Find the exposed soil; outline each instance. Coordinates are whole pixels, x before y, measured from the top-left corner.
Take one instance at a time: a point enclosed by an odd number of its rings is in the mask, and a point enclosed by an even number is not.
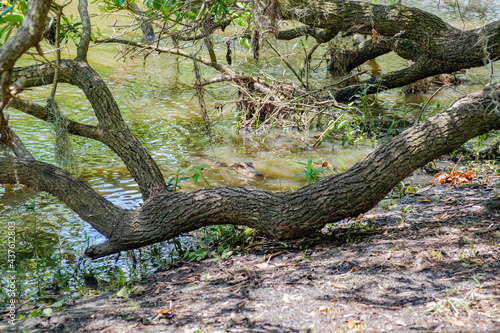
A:
[[[482,180],[455,186],[439,184],[418,195],[397,200],[385,200],[363,218],[339,223],[313,238],[290,242],[269,242],[258,244],[218,262],[210,259],[199,262],[187,262],[182,266],[150,277],[141,284],[146,290],[142,295],[119,298],[108,292],[66,301],[60,311],[55,311],[50,318],[38,316],[10,326],[4,321],[0,323],[0,332],[163,332],[251,332],[344,332],[351,331],[376,332],[500,332],[500,214],[497,210],[500,205],[500,199],[496,200],[496,185],[500,180],[496,175]],[[277,254],[266,260],[266,254]]]

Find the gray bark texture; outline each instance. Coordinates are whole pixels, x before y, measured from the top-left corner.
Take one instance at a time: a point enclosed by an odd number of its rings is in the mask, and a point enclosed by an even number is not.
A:
[[[320,1],[290,0],[281,6],[281,14],[283,19],[298,21],[308,27],[301,27],[277,34],[277,38],[288,39],[304,35],[318,36],[318,42],[325,42],[327,36],[333,37],[340,33],[347,35],[356,33],[375,37],[371,42],[359,46],[345,64],[339,64],[335,67],[354,68],[367,60],[372,59],[391,50],[396,52],[400,56],[413,62],[409,67],[386,74],[382,77],[375,77],[351,86],[332,92],[337,101],[348,101],[364,85],[370,86],[368,93],[375,93],[379,88],[388,89],[404,86],[421,79],[438,74],[455,72],[459,70],[482,66],[500,58],[500,22],[494,22],[477,29],[464,30],[453,27],[435,15],[416,8],[399,5],[388,6],[359,1],[339,0]],[[322,34],[316,29],[324,29]]]

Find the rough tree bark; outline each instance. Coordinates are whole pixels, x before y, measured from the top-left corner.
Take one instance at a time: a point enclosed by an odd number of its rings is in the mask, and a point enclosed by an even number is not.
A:
[[[232,186],[214,187],[183,193],[169,192],[155,162],[126,126],[114,99],[102,80],[85,60],[89,40],[80,43],[77,60],[62,60],[59,71],[59,80],[80,87],[92,105],[98,119],[98,126],[89,126],[70,121],[68,131],[73,134],[101,141],[118,154],[139,184],[144,200],[143,205],[133,210],[123,209],[112,204],[72,174],[58,167],[38,161],[25,154],[0,157],[0,183],[24,184],[35,189],[48,192],[57,197],[107,238],[107,242],[89,248],[86,253],[89,257],[94,258],[167,240],[186,232],[210,225],[223,224],[244,225],[255,228],[271,238],[282,239],[304,237],[320,229],[326,224],[357,215],[373,207],[399,182],[415,170],[443,154],[451,152],[469,139],[500,127],[500,83],[457,100],[450,108],[420,124],[409,129],[374,151],[346,172],[325,178],[316,183],[289,193],[279,193]],[[37,86],[53,81],[54,67],[46,64],[17,69],[13,75],[26,78],[26,86]],[[46,121],[52,121],[45,107],[18,99],[12,105],[18,109]],[[85,0],[80,0],[80,5],[86,7]],[[88,15],[82,7],[81,16]]]
[[[332,0],[327,1],[291,0],[281,7],[282,19],[295,20],[307,25],[309,29],[299,27],[293,36],[297,37],[301,34],[320,35],[322,43],[326,39],[323,34],[318,33],[315,29],[324,29],[328,36],[335,36],[340,32],[348,35],[356,33],[374,36],[373,44],[377,44],[377,47],[369,43],[361,46],[356,52],[365,55],[358,58],[358,64],[352,58],[348,67],[353,68],[365,61],[392,50],[404,58],[414,61],[409,67],[386,74],[382,77],[376,77],[336,91],[332,94],[337,101],[346,101],[353,97],[362,85],[370,85],[369,93],[375,93],[379,86],[386,89],[404,86],[421,79],[443,73],[452,73],[459,70],[482,66],[500,58],[500,22],[494,22],[477,29],[464,30],[453,27],[433,14],[415,8],[398,5],[387,6],[358,1]],[[293,35],[292,31],[278,33],[278,38]],[[312,30],[314,34],[307,32]]]
[[[27,9],[25,15],[25,19],[19,28],[16,38],[13,38],[4,43],[0,48],[0,65],[1,95],[0,118],[0,144],[7,144],[11,149],[15,150],[17,146],[13,146],[14,137],[8,126],[8,118],[5,117],[3,111],[15,94],[11,88],[11,74],[15,63],[29,48],[38,44],[42,37],[42,32],[45,25],[45,19],[50,8],[50,1],[46,0],[40,0],[31,2]]]

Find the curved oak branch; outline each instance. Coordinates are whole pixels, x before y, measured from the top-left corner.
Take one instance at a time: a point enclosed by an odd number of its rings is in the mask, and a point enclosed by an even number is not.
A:
[[[99,141],[101,141],[104,139],[103,132],[95,126],[83,124],[69,119],[61,115],[61,119],[67,124],[67,129],[70,134],[80,136]],[[33,116],[41,120],[48,122],[52,122],[49,111],[47,107],[36,104],[29,101],[18,98],[15,98],[10,105],[10,106],[20,111]]]
[[[226,223],[253,227],[270,237],[280,239],[305,237],[311,233],[320,230],[325,224],[330,223],[365,212],[376,205],[395,185],[416,170],[441,155],[452,151],[471,138],[495,129],[500,129],[500,84],[493,89],[486,89],[458,100],[449,109],[419,125],[412,127],[372,152],[346,172],[325,178],[316,183],[290,193],[274,193],[267,191],[236,187],[214,187],[186,193],[169,193],[153,197],[140,208],[136,210],[130,220],[120,224],[118,234],[122,237],[108,237],[108,242],[92,247],[87,251],[87,255],[94,258],[126,249],[130,249],[175,237],[185,232],[205,226]]]
[[[313,27],[307,26],[300,26],[292,29],[284,30],[279,31],[276,35],[276,39],[283,40],[291,40],[303,36],[310,36],[314,38],[317,43],[326,43],[332,39],[337,35],[334,31],[326,29],[324,30],[317,29]]]
[[[37,190],[48,192],[58,198],[79,215],[84,220],[90,223],[96,230],[105,235],[112,235],[114,226],[119,223],[121,216],[125,214],[125,210],[115,206],[98,194],[92,189],[72,174],[62,169],[52,165],[32,159],[24,159],[9,157],[0,157],[0,183],[20,184],[24,184]]]
[[[348,87],[336,92],[334,96],[337,101],[345,101],[350,99],[356,92],[360,85],[367,84],[373,86],[369,93],[374,93],[379,85],[387,89],[407,85],[419,79],[438,74],[454,72],[463,69],[482,66],[500,58],[500,21],[494,22],[477,29],[463,30],[453,27],[435,15],[415,8],[399,5],[393,6],[378,5],[360,1],[338,0],[320,1],[290,0],[288,6],[281,6],[281,12],[284,19],[293,19],[312,27],[326,29],[334,33],[349,31],[355,27],[357,32],[364,34],[386,37],[376,41],[385,47],[389,47],[405,58],[409,58],[419,63],[412,67],[384,75],[384,77],[370,79],[357,86]]]
[[[328,177],[294,192],[282,193],[230,186],[226,187],[215,187],[184,193],[163,192],[154,194],[140,207],[134,210],[124,210],[113,205],[71,174],[57,167],[36,161],[5,157],[0,158],[0,183],[22,183],[40,190],[48,191],[59,198],[106,237],[108,242],[88,248],[86,254],[93,258],[170,239],[188,231],[194,230],[203,226],[228,223],[256,228],[269,237],[280,239],[304,237],[320,229],[326,224],[357,215],[372,208],[400,181],[422,166],[445,153],[452,151],[471,138],[485,133],[493,129],[500,129],[500,84],[459,99],[448,109],[424,122],[409,129],[378,148],[344,173]]]
[[[144,200],[148,199],[153,193],[166,191],[164,178],[156,163],[151,156],[129,129],[122,118],[119,107],[113,97],[107,86],[100,76],[85,62],[65,59],[60,62],[59,82],[65,82],[79,87],[84,93],[91,104],[98,120],[97,130],[88,134],[97,134],[93,138],[102,142],[110,148],[121,158],[140,187]],[[45,85],[53,80],[55,70],[53,66],[45,64],[14,69],[13,77],[26,77],[26,87],[40,86]]]

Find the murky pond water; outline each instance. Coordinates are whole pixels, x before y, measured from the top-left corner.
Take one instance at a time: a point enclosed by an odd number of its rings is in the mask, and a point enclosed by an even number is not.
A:
[[[192,88],[194,76],[191,62],[164,55],[149,54],[145,67],[141,55],[125,61],[118,55],[116,46],[107,44],[91,47],[89,61],[108,84],[119,104],[126,122],[158,163],[166,178],[179,170],[185,171],[203,164],[212,164],[212,168],[204,173],[211,185],[233,185],[250,186],[277,191],[293,190],[305,184],[305,180],[293,177],[302,171],[297,162],[312,157],[314,161],[327,161],[335,173],[350,167],[374,148],[367,142],[343,147],[339,141],[326,142],[317,149],[311,149],[318,133],[314,131],[298,132],[292,129],[272,129],[266,134],[252,135],[235,132],[236,118],[229,112],[222,115],[212,113],[213,135],[208,139],[202,123],[200,109]],[[46,246],[49,252],[68,251],[58,257],[66,263],[75,263],[75,249],[84,249],[86,245],[102,242],[104,238],[60,202],[45,194],[40,194],[22,187],[0,186],[0,225],[4,226],[9,221],[16,221],[25,248],[30,248],[36,244]],[[136,208],[142,201],[136,184],[119,158],[103,145],[83,138],[73,137],[73,146],[82,179],[113,203],[125,208]],[[461,15],[453,5],[456,0],[403,0],[403,4],[431,11],[457,27],[474,28],[500,18],[500,4],[496,1],[460,1]],[[49,125],[17,111],[9,110],[11,119],[9,123],[37,159],[51,163],[55,163],[53,131]],[[60,109],[68,117],[89,124],[95,124],[96,120],[89,104],[77,88],[61,84],[57,96]],[[257,73],[261,70],[278,79],[293,79],[292,75],[271,50],[265,49],[257,67],[246,50],[237,49],[234,61],[245,66],[245,73]],[[379,104],[402,109],[413,103],[418,105],[431,95],[406,95],[399,89],[380,93]],[[236,90],[226,83],[208,87],[205,95],[207,106],[212,110],[216,104],[236,99]],[[257,169],[265,174],[265,180],[252,180],[217,166],[219,160],[228,166],[237,162],[252,161]],[[466,71],[467,83],[457,88],[466,93],[482,88],[488,81],[489,69],[485,67]],[[406,67],[406,62],[392,53],[376,59],[382,73]],[[312,75],[311,82],[318,87],[333,82],[337,79],[326,72],[323,65]],[[458,92],[444,88],[434,99],[446,106],[460,96]],[[44,104],[48,95],[48,89],[36,88],[23,94],[32,101]],[[297,60],[298,52],[292,48],[292,43],[277,43],[284,54]],[[206,184],[188,181],[181,183],[183,190],[194,190]],[[110,26],[116,17],[94,19],[96,24]],[[204,67],[203,78],[210,78],[218,74]],[[130,18],[118,17],[118,24],[130,22]],[[67,54],[75,56],[74,47],[68,47]],[[370,72],[373,68],[369,64],[360,67]],[[224,57],[225,48],[218,50],[220,59]],[[111,34],[111,29],[102,29],[105,34]],[[19,65],[30,62],[24,59]],[[498,63],[494,70],[500,70]]]

